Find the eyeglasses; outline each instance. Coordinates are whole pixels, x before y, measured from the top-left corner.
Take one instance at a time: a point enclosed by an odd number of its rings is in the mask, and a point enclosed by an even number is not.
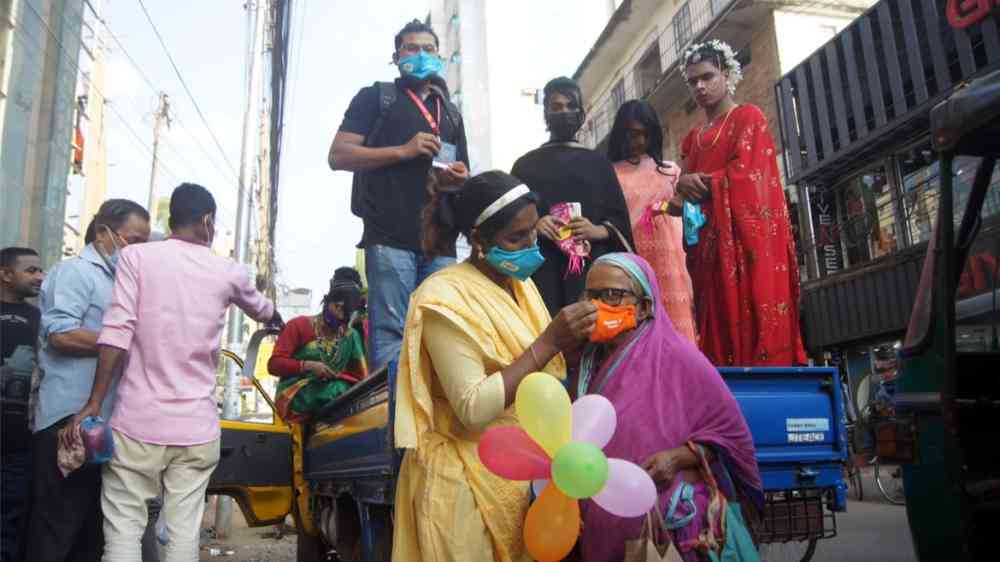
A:
[[[614,306],[620,305],[626,295],[638,298],[635,292],[627,289],[613,288],[607,288],[603,289],[585,289],[582,296],[584,300],[588,301],[597,299],[609,305]]]
[[[426,44],[422,45],[418,44],[404,44],[399,47],[399,52],[403,54],[414,54],[420,52],[421,50],[428,54],[435,55],[437,54],[438,50],[437,46],[433,44]]]

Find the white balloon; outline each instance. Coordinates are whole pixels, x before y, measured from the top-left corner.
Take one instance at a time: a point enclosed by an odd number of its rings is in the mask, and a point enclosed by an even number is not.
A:
[[[613,405],[606,397],[596,394],[588,394],[578,399],[572,406],[572,440],[590,443],[602,449],[611,439],[614,434],[617,423],[617,416]]]

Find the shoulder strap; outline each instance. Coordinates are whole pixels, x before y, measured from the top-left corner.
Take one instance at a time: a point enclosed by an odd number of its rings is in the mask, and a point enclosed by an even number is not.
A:
[[[601,224],[607,228],[617,239],[622,248],[628,253],[634,253],[634,250],[632,246],[625,237],[619,228],[609,221],[605,221]]]
[[[390,109],[396,101],[398,94],[395,83],[391,82],[376,82],[375,86],[378,92],[379,100],[379,111],[372,128],[366,136],[364,145],[370,146],[381,130]]]

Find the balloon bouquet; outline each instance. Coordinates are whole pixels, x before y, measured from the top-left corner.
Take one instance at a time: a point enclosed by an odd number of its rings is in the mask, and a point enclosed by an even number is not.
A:
[[[652,509],[657,497],[656,487],[649,475],[638,465],[622,459],[608,459],[602,450],[614,434],[617,420],[614,408],[610,401],[599,395],[585,395],[572,404],[564,387],[555,377],[541,372],[528,375],[519,385],[515,399],[515,409],[521,425],[498,426],[485,431],[478,446],[479,459],[488,470],[505,479],[531,482],[538,499],[530,507],[524,523],[524,541],[529,554],[540,562],[559,561],[569,554],[577,540],[581,526],[579,499],[589,498],[608,512],[621,517],[635,517],[645,515]]]

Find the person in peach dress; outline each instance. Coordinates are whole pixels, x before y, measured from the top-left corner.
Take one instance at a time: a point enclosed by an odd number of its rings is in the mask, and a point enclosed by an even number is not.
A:
[[[645,101],[633,100],[625,103],[619,108],[609,137],[608,156],[612,162],[627,203],[637,253],[652,265],[661,290],[661,301],[676,330],[693,343],[698,344],[693,315],[693,300],[691,280],[686,267],[686,257],[683,245],[683,226],[680,218],[666,214],[667,203],[673,198],[680,168],[672,162],[662,160],[662,129],[655,110]]]

